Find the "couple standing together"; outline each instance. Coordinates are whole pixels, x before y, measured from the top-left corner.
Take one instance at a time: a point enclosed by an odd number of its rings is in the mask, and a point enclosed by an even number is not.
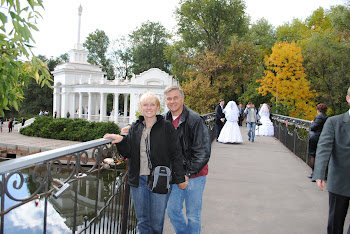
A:
[[[160,102],[157,96],[151,92],[147,92],[140,97],[139,108],[142,113],[138,120],[134,122],[128,130],[124,128],[120,133],[128,133],[123,135],[113,134],[106,134],[103,138],[113,138],[112,143],[117,143],[117,149],[124,157],[128,158],[128,183],[131,187],[131,192],[138,221],[138,229],[140,234],[153,233],[163,233],[165,209],[177,234],[184,233],[200,233],[201,227],[202,198],[208,172],[208,163],[211,151],[211,142],[208,130],[204,120],[201,116],[184,105],[184,94],[179,86],[167,86],[164,92],[165,101],[169,111],[162,116],[157,114],[160,108]],[[172,169],[172,181],[171,192],[164,194],[153,193],[150,188],[148,179],[153,169],[158,166],[166,166]],[[186,219],[182,211],[184,200],[186,207]]]
[[[215,110],[216,118],[215,116],[216,134],[216,138],[218,142],[227,143],[241,143],[243,142],[238,123],[240,115],[241,116],[244,114],[247,118],[247,130],[249,142],[250,141],[254,142],[255,132],[255,127],[256,123],[260,118],[253,104],[249,102],[245,110],[243,111],[242,107],[238,108],[236,103],[230,100],[224,109],[224,99],[220,99],[220,103]]]

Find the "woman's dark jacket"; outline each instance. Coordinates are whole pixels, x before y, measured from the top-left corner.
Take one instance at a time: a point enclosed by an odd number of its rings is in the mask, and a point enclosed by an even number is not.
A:
[[[326,114],[322,113],[319,113],[315,118],[313,122],[310,126],[309,135],[309,154],[313,156],[315,156],[317,144],[321,133],[324,125],[328,117]]]
[[[203,118],[199,114],[188,108],[184,104],[184,106],[177,129],[178,136],[182,147],[182,151],[184,156],[184,166],[186,169],[186,175],[189,177],[200,172],[208,162],[210,157],[211,151],[211,142],[209,134],[208,129]],[[166,119],[171,122],[172,120],[172,116],[170,110],[166,114]]]
[[[150,156],[153,169],[157,166],[166,166],[172,169],[172,182],[177,184],[185,181],[184,174],[185,176],[185,171],[183,167],[183,156],[181,150],[181,146],[175,129],[171,122],[165,120],[161,115],[157,115],[157,121],[152,127],[150,133]],[[145,126],[143,122],[144,118],[141,115],[138,120],[132,124],[126,137],[121,142],[117,144],[117,148],[121,155],[128,158],[128,184],[131,186],[138,187],[139,183],[140,163],[140,142],[143,130]]]

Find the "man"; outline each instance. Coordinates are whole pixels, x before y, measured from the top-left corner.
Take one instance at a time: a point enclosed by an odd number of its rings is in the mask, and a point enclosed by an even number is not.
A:
[[[238,106],[239,112],[239,123],[238,121],[239,126],[242,126],[243,121],[244,117],[244,111],[243,104],[239,104]]]
[[[9,133],[12,132],[13,124],[13,120],[14,119],[10,118],[8,124]]]
[[[314,166],[313,178],[316,182],[318,186],[322,191],[326,185],[326,176],[327,164],[328,166],[327,188],[329,193],[329,207],[328,226],[327,228],[328,234],[343,233],[344,221],[348,211],[350,196],[350,110],[346,112],[346,113],[328,118],[325,123],[317,145],[315,167]],[[347,92],[346,100],[350,105],[350,87]],[[350,227],[349,227],[347,233],[350,233]]]
[[[26,119],[25,121],[24,117],[22,117],[21,122],[21,126],[24,126]]]
[[[219,105],[216,106],[215,111],[215,118],[216,136],[216,141],[218,141],[218,138],[223,127],[225,122],[225,114],[223,113],[224,103],[224,99],[220,99],[219,101]]]
[[[253,144],[255,136],[255,132],[256,124],[260,118],[258,114],[257,113],[257,109],[256,111],[255,106],[252,102],[248,102],[248,103],[245,110],[244,109],[244,113],[246,116],[247,126],[248,140],[252,142]]]
[[[166,105],[170,109],[165,115],[166,119],[172,122],[177,131],[182,146],[182,150],[184,157],[184,165],[186,172],[186,179],[189,183],[187,187],[183,190],[173,185],[167,208],[167,213],[177,234],[188,233],[192,234],[201,232],[201,221],[202,197],[206,181],[206,176],[208,173],[208,163],[211,151],[211,143],[209,133],[206,125],[201,116],[184,105],[184,95],[182,89],[177,86],[167,86],[164,92]],[[186,214],[188,220],[186,220],[183,214],[183,204],[185,200]]]

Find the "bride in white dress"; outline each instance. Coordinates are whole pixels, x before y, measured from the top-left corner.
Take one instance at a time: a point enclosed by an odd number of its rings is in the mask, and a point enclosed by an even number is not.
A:
[[[259,111],[260,121],[261,125],[258,127],[257,125],[256,131],[256,135],[263,136],[274,136],[274,128],[273,124],[270,119],[270,113],[269,108],[267,104],[263,104],[263,105]]]
[[[241,133],[239,127],[238,123],[239,111],[237,106],[235,102],[233,101],[229,101],[223,111],[225,114],[226,122],[222,129],[218,138],[218,141],[224,143],[242,143],[243,141]]]

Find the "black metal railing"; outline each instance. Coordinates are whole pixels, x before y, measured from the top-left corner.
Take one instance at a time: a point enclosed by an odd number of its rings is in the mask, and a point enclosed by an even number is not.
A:
[[[308,133],[311,121],[285,116],[274,114],[272,114],[271,117],[273,121],[274,125],[274,134],[277,139],[282,143],[297,156],[310,166],[310,159],[308,153],[308,146],[309,148],[308,139]]]
[[[5,219],[17,210],[17,214],[25,213],[21,209],[33,201],[38,209],[40,208],[42,223],[41,227],[34,227],[38,232],[49,233],[52,220],[48,222],[48,215],[53,209],[60,214],[69,230],[57,230],[58,224],[53,228],[60,233],[136,233],[137,221],[130,193],[130,187],[126,184],[127,176],[124,171],[118,169],[117,163],[122,161],[114,145],[110,144],[111,139],[100,139],[30,155],[0,163],[0,194],[1,198],[0,233],[4,233],[13,224]],[[215,113],[210,113],[202,116],[207,124],[211,139],[215,139],[215,130],[214,125]],[[103,162],[106,157],[113,158],[114,166]],[[24,214],[27,220],[33,218],[28,214]]]
[[[49,226],[52,221],[48,222],[48,214],[53,208],[60,214],[69,230],[61,231],[65,233],[117,233],[136,233],[136,220],[128,186],[126,184],[126,175],[118,167],[117,162],[121,162],[115,147],[110,144],[111,139],[100,139],[61,148],[6,161],[0,163],[0,176],[1,212],[0,233],[5,233],[5,230],[13,228],[5,226],[12,224],[5,219],[14,212],[21,213],[20,209],[34,201],[42,218],[42,226],[38,228],[44,233],[50,232]],[[102,163],[105,157],[113,158],[112,165]],[[31,219],[30,215],[26,214],[27,219]]]
[[[216,139],[215,121],[215,112],[211,113],[203,115],[202,116],[205,121],[208,128],[209,133],[211,138],[211,142],[212,141],[215,139]]]

